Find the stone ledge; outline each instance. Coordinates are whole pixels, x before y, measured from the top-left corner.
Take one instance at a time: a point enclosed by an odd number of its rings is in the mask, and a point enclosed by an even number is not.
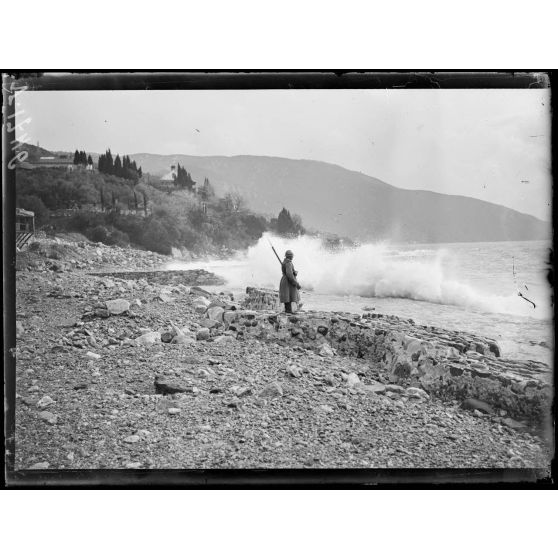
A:
[[[129,280],[137,280],[142,279],[159,284],[173,284],[196,285],[222,285],[225,283],[224,279],[212,273],[202,269],[195,269],[193,270],[177,270],[167,271],[163,270],[143,271],[100,272],[95,272],[89,273],[89,275],[119,278]]]
[[[280,311],[280,301],[279,294],[277,291],[269,289],[263,289],[251,287],[246,287],[246,296],[243,302],[243,307],[250,310],[269,311]]]

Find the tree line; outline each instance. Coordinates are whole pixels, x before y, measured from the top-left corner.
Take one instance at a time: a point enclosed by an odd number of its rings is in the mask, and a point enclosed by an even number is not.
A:
[[[91,155],[87,155],[85,151],[80,151],[76,150],[74,154],[73,164],[76,165],[93,165],[93,161]]]
[[[185,189],[189,191],[193,191],[193,187],[196,183],[191,177],[190,173],[187,172],[185,168],[178,164],[177,167],[177,171],[174,180],[174,184],[180,188]]]
[[[131,160],[129,156],[125,155],[121,158],[118,153],[114,159],[109,147],[105,153],[99,156],[98,167],[99,172],[115,176],[126,179],[137,181],[142,177],[142,170],[141,166],[138,167],[135,160]]]
[[[250,211],[240,193],[230,192],[221,197],[216,196],[209,179],[205,178],[197,196],[188,191],[178,190],[169,195],[143,182],[137,182],[102,173],[75,173],[49,168],[44,169],[18,170],[16,176],[16,206],[36,212],[36,227],[55,225],[57,231],[74,231],[82,233],[91,240],[124,246],[131,245],[168,254],[175,248],[184,248],[198,254],[226,254],[234,250],[245,249],[257,242],[265,231],[273,231],[283,236],[295,236],[305,232],[300,218],[284,207],[276,218],[267,218]],[[73,209],[72,217],[64,217],[52,213],[62,209]]]

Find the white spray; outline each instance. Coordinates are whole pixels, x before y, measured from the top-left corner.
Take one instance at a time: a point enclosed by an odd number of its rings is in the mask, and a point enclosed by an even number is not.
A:
[[[438,248],[414,250],[412,246],[402,249],[383,244],[367,244],[344,250],[330,250],[318,238],[305,236],[294,239],[286,239],[266,233],[258,243],[233,260],[205,262],[204,266],[225,278],[231,288],[243,288],[248,285],[277,289],[281,273],[280,266],[268,243],[271,242],[282,259],[287,248],[294,252],[294,264],[299,273],[298,278],[304,289],[327,295],[355,295],[365,297],[408,299],[461,307],[482,312],[506,313],[537,317],[531,308],[518,298],[512,287],[509,291],[503,290],[501,295],[485,292],[464,282],[452,272],[452,254]],[[179,261],[169,267],[173,269],[200,267],[199,263],[185,265]]]

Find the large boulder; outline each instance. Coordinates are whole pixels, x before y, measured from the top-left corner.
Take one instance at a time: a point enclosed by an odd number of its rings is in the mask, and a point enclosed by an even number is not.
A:
[[[144,333],[144,334],[135,339],[137,345],[151,345],[157,342],[161,342],[161,334],[158,332],[151,332]]]
[[[461,405],[463,409],[470,410],[477,410],[483,413],[488,414],[493,414],[494,412],[493,408],[490,405],[483,401],[472,398],[468,398],[463,401]]]
[[[283,397],[283,390],[281,384],[278,382],[272,382],[265,387],[260,393],[260,397],[270,399],[277,397]]]
[[[423,399],[427,400],[431,398],[430,397],[425,391],[420,388],[416,387],[408,387],[406,390],[406,394],[409,398],[414,399]]]
[[[235,338],[233,336],[229,335],[221,335],[214,338],[213,343],[220,344],[233,343],[235,342]]]
[[[157,295],[155,296],[153,300],[157,302],[165,303],[172,302],[173,298],[166,292],[162,291]]]
[[[210,337],[210,330],[207,328],[200,328],[196,333],[196,340],[200,341],[204,341],[209,339]]]
[[[119,315],[130,310],[130,303],[124,299],[115,299],[113,300],[106,301],[106,307],[108,311],[111,315]]]
[[[198,296],[194,298],[192,302],[194,306],[201,305],[205,306],[206,310],[208,308],[210,304],[210,300],[207,298],[202,296]]]
[[[193,295],[201,295],[202,297],[211,298],[211,293],[204,289],[200,287],[196,286],[192,286],[190,289],[190,294]]]
[[[161,376],[156,376],[154,381],[155,391],[157,394],[168,395],[179,393],[192,392],[192,387],[181,383],[175,380]]]
[[[210,306],[208,309],[206,314],[208,318],[214,321],[222,322],[223,320],[224,308],[220,306]]]
[[[40,419],[48,423],[49,424],[53,425],[57,423],[57,416],[52,413],[48,411],[43,411],[38,414],[38,415]]]
[[[217,321],[212,319],[206,318],[202,318],[199,322],[201,326],[205,328],[212,329],[218,328],[218,327],[223,325],[223,321]]]
[[[235,321],[238,315],[239,314],[235,311],[230,311],[226,310],[222,315],[222,319],[224,323],[228,326]]]
[[[173,344],[185,345],[195,343],[195,341],[192,337],[185,335],[182,333],[180,333],[173,338],[171,342]]]
[[[357,374],[353,372],[352,372],[348,375],[347,380],[347,386],[352,387],[360,383],[360,380]]]
[[[330,357],[335,355],[335,352],[330,345],[326,343],[321,346],[318,355],[323,356]]]
[[[50,396],[46,395],[39,400],[37,404],[37,408],[44,409],[50,406],[55,404],[55,402]]]

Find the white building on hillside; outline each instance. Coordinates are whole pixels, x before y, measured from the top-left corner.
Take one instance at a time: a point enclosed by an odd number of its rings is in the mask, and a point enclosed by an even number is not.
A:
[[[171,170],[161,178],[161,184],[166,185],[174,185],[174,182],[177,176],[177,166],[178,165],[175,164],[171,165]]]

